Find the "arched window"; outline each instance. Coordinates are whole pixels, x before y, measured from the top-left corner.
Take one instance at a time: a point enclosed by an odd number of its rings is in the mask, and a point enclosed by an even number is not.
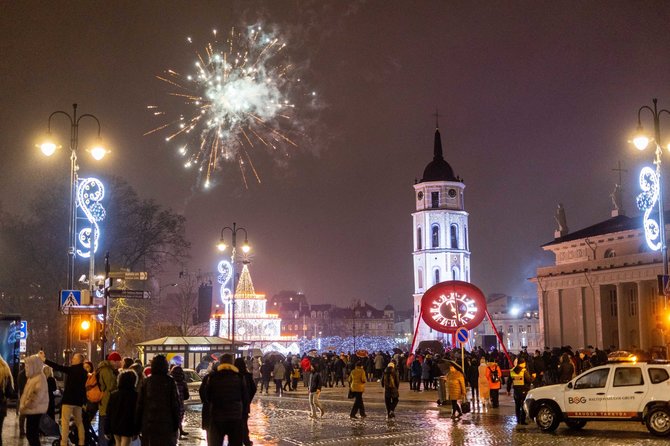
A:
[[[453,280],[461,280],[460,277],[460,272],[458,267],[457,266],[453,266],[455,267],[452,267],[452,275]]]
[[[419,290],[423,289],[423,274],[422,269],[418,269],[417,274],[418,278],[417,282]]]
[[[422,232],[421,227],[418,227],[417,229],[417,233],[416,238],[417,236],[416,242],[417,250],[421,250],[422,248]]]
[[[604,254],[604,258],[611,258],[616,257],[616,253],[614,249],[607,249]]]
[[[434,284],[436,284],[440,282],[440,272],[439,268],[436,268],[434,271]]]
[[[468,235],[467,226],[464,226],[464,249],[468,250]]]
[[[440,230],[438,225],[433,225],[432,228],[432,242],[431,247],[434,248],[439,248],[439,235]]]
[[[451,248],[454,249],[459,249],[458,238],[458,226],[454,224],[450,227],[451,244]]]

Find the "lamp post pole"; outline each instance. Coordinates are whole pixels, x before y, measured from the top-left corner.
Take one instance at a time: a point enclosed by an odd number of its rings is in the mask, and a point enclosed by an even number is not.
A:
[[[245,254],[249,252],[248,237],[246,229],[242,227],[237,227],[234,221],[232,227],[227,226],[221,229],[220,241],[218,247],[220,251],[224,251],[226,249],[226,245],[224,241],[224,233],[228,230],[231,234],[231,262],[232,284],[232,293],[229,328],[231,331],[230,340],[231,338],[231,349],[235,355],[235,338],[236,332],[235,328],[236,294],[236,275],[235,270],[237,241],[237,233],[240,231],[244,232],[244,244],[241,248]]]
[[[55,116],[60,115],[67,117],[70,123],[70,177],[68,247],[67,253],[68,257],[67,272],[67,289],[71,290],[74,289],[75,252],[76,236],[76,205],[77,173],[78,169],[77,158],[79,124],[82,119],[87,118],[91,118],[96,122],[98,129],[98,139],[100,139],[101,128],[99,119],[91,114],[84,114],[77,117],[77,104],[74,103],[72,115],[64,111],[59,110],[51,113],[48,119],[48,132],[47,136],[51,137],[51,121]],[[71,316],[68,312],[65,358],[66,363],[69,363],[69,357],[71,353],[72,334],[71,333]],[[56,146],[53,142],[45,142],[42,146],[43,152],[48,156],[54,153]],[[93,262],[93,242],[95,234],[91,234],[91,262]],[[104,149],[96,153],[100,154],[100,159],[104,154]],[[93,277],[89,277],[89,285],[93,281]],[[91,266],[90,271],[94,268]],[[94,157],[97,157],[94,152]]]
[[[664,288],[663,292],[664,298],[664,309],[667,310],[668,304],[668,297],[666,292],[667,284],[666,282],[669,271],[664,212],[663,185],[661,173],[661,169],[663,149],[661,145],[660,120],[660,116],[664,113],[670,115],[670,111],[664,109],[658,110],[657,103],[657,99],[653,97],[653,107],[645,105],[639,108],[638,113],[638,133],[642,133],[641,114],[645,110],[651,113],[653,118],[654,130],[655,156],[656,173],[658,184],[658,209],[659,213],[658,222],[659,226],[660,246],[663,264],[663,274],[664,278],[663,282]],[[642,150],[648,145],[648,138],[642,136],[638,136],[634,141],[635,145]]]

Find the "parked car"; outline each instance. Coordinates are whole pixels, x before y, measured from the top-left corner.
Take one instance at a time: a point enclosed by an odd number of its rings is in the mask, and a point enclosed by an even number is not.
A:
[[[541,387],[531,390],[527,395],[524,406],[529,419],[534,419],[541,430],[547,432],[555,431],[562,421],[571,429],[581,429],[589,421],[633,421],[645,424],[649,431],[656,436],[670,436],[670,362],[663,360],[641,362],[633,355],[626,352],[616,352],[610,355],[609,362],[605,365],[589,369],[567,383]]]

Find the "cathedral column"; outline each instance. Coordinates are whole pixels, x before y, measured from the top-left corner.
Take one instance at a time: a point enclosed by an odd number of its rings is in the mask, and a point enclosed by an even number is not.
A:
[[[646,350],[649,346],[649,335],[654,326],[650,318],[648,305],[646,300],[643,296],[645,295],[644,281],[636,281],[636,287],[638,307],[639,345],[641,349]]]
[[[625,347],[626,340],[625,329],[625,319],[624,321],[625,313],[624,288],[624,284],[620,282],[616,284],[617,320],[618,340],[618,349],[620,350]]]

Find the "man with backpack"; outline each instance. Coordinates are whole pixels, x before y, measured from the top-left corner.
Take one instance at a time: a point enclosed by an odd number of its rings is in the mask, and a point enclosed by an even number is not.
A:
[[[488,363],[486,372],[486,376],[489,383],[491,402],[492,408],[499,408],[499,392],[501,388],[502,371],[498,365],[495,361]]]
[[[78,445],[83,446],[85,443],[85,433],[82,415],[82,407],[86,401],[86,393],[85,386],[88,375],[83,366],[84,358],[80,353],[73,354],[70,366],[61,365],[47,359],[44,352],[40,350],[39,355],[41,360],[50,367],[67,375],[64,386],[61,410],[61,422],[62,430],[65,434],[61,436],[61,446],[68,446],[68,435],[70,418],[73,417],[78,433]]]

